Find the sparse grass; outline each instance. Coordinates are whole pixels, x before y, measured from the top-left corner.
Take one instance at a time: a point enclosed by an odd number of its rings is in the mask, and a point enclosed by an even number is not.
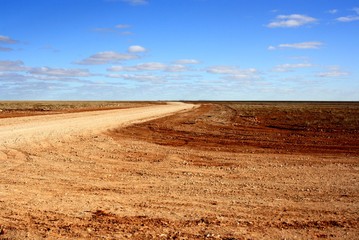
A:
[[[21,117],[25,116],[42,115],[65,113],[88,111],[100,110],[121,109],[127,108],[140,107],[157,104],[165,104],[162,102],[149,102],[141,101],[143,102],[135,101],[137,102],[123,101],[0,101],[0,118]]]
[[[54,110],[52,111],[61,110],[81,109],[102,108],[124,108],[140,106],[148,105],[153,104],[160,104],[156,102],[140,102],[118,101],[0,101],[0,109],[4,111],[8,110],[17,111],[15,110],[28,111],[45,111]]]

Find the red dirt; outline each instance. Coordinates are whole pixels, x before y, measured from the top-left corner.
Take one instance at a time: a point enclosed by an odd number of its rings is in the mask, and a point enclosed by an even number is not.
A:
[[[125,239],[336,239],[359,239],[359,104],[259,103],[210,103],[190,111],[109,131],[105,134],[34,146],[24,146],[20,149],[8,149],[4,152],[6,165],[0,179],[0,193],[6,193],[5,197],[0,197],[0,239]]]
[[[297,104],[274,104],[270,105],[252,104],[237,104],[206,104],[195,110],[181,115],[171,116],[144,124],[136,125],[123,129],[119,129],[120,133],[130,136],[136,135],[136,138],[166,146],[184,146],[197,149],[213,151],[222,151],[238,153],[305,153],[359,155],[359,103],[352,106],[338,105],[313,104],[308,106]]]

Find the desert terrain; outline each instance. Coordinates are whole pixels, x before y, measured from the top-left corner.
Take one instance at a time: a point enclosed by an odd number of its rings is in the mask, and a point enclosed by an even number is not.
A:
[[[359,103],[309,102],[200,102],[173,103],[153,102],[74,102],[0,102],[0,239],[279,239],[359,239]]]

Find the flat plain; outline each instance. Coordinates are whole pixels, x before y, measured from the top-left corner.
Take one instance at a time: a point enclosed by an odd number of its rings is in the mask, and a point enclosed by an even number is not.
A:
[[[94,117],[81,132],[69,131],[64,136],[52,133],[30,141],[22,142],[17,138],[9,145],[3,139],[0,151],[0,239],[121,239],[125,238],[134,239],[358,239],[359,229],[359,103],[341,102],[195,102],[183,104],[152,102],[1,102],[0,107],[0,130],[17,122],[29,121],[35,124],[50,118],[73,119]],[[89,123],[106,114],[113,120],[98,127]],[[116,120],[112,114],[131,114],[136,117],[131,120]],[[139,119],[135,118],[142,112],[149,112]]]

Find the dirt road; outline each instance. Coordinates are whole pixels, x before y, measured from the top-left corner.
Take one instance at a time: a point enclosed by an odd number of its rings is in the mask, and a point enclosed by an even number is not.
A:
[[[118,110],[98,111],[55,115],[35,116],[31,117],[15,118],[0,119],[0,147],[17,146],[26,143],[31,144],[42,141],[58,141],[62,139],[70,138],[75,136],[87,134],[95,134],[115,127],[127,125],[132,123],[164,116],[168,114],[192,108],[194,105],[181,103],[170,103],[166,105],[157,105],[138,108],[134,108]]]

